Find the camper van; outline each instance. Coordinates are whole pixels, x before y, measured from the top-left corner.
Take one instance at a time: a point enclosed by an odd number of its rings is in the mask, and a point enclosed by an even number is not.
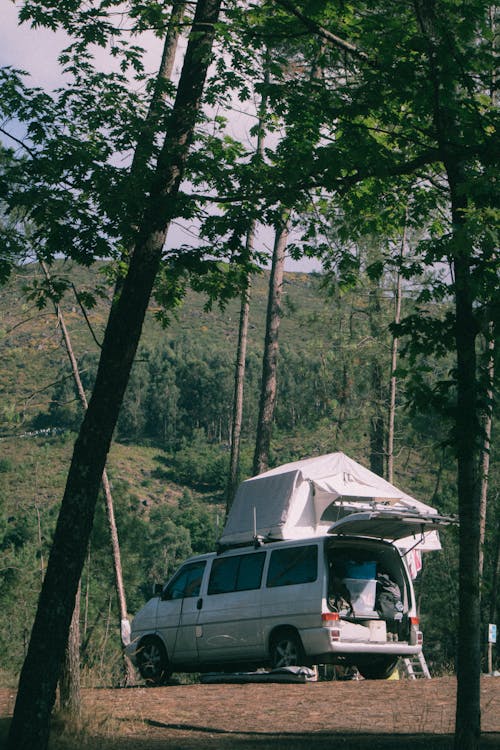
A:
[[[446,521],[431,508],[406,505],[399,500],[374,495],[382,489],[379,478],[372,474],[371,496],[359,497],[362,477],[366,493],[368,475],[358,472],[354,496],[346,497],[345,472],[341,479],[343,495],[335,491],[331,470],[338,465],[329,461],[329,503],[323,493],[319,509],[317,503],[319,493],[308,462],[298,462],[272,474],[272,494],[261,494],[266,482],[266,474],[243,483],[238,492],[216,552],[194,557],[186,561],[133,619],[128,653],[145,680],[159,685],[173,672],[199,672],[330,664],[355,665],[364,678],[385,679],[395,668],[398,658],[418,655],[423,643],[408,560],[411,552],[428,544],[436,548],[436,526]],[[347,458],[352,477],[355,463],[341,454],[343,469]],[[305,537],[300,522],[313,532]],[[252,509],[253,522],[249,523],[248,509]],[[257,522],[260,513],[265,523]]]

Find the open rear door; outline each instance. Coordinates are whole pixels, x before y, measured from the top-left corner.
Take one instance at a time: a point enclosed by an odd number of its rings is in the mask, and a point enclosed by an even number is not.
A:
[[[398,547],[402,546],[407,549],[425,543],[426,536],[430,533],[445,525],[456,524],[457,520],[451,516],[441,516],[437,514],[424,514],[396,511],[388,509],[359,512],[345,516],[330,527],[326,533],[340,535],[359,536],[384,540],[396,543]],[[401,540],[405,540],[405,545],[401,544]]]

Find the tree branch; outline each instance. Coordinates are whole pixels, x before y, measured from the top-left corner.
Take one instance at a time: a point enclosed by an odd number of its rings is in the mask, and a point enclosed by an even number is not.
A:
[[[277,3],[294,15],[312,32],[320,36],[331,44],[351,54],[355,57],[374,65],[374,61],[371,60],[368,54],[359,49],[354,44],[339,37],[328,30],[312,19],[306,16],[288,0],[277,0]]]
[[[36,158],[36,153],[32,150],[22,141],[7,131],[2,127],[0,127],[0,132],[18,144],[24,149],[25,149],[30,156],[34,159]]]
[[[89,319],[86,311],[82,303],[79,295],[75,285],[71,283],[72,288],[76,299],[86,322],[88,328],[94,341],[99,349],[102,349],[102,344],[98,340],[96,336],[91,323]]]

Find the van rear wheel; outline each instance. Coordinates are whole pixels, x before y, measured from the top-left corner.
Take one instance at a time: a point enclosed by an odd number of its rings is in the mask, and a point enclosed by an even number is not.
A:
[[[155,637],[146,637],[141,643],[137,653],[137,663],[141,676],[147,683],[155,685],[161,685],[167,680],[171,673],[169,666],[166,650],[160,639]]]
[[[300,637],[294,631],[282,631],[272,638],[270,648],[270,660],[273,668],[278,668],[290,666],[297,666],[304,665],[305,657]]]
[[[399,660],[392,657],[374,657],[369,661],[357,663],[358,672],[366,679],[386,679],[393,673]]]

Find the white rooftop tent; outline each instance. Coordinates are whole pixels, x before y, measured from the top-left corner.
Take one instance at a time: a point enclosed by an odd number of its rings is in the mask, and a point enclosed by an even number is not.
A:
[[[267,540],[298,539],[326,534],[335,522],[348,515],[364,511],[389,509],[393,511],[410,512],[422,515],[438,515],[436,510],[405,493],[341,452],[326,455],[285,464],[243,482],[239,487],[219,541],[221,546],[249,543],[257,536]],[[425,532],[425,537],[402,539],[396,543],[403,549],[414,547],[423,550],[440,549],[439,539],[436,531]]]

